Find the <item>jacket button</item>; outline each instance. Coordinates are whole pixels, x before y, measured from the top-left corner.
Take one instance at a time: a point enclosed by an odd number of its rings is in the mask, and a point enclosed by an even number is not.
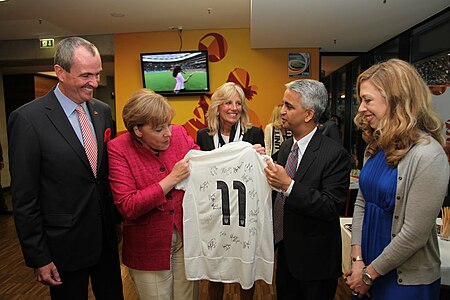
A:
[[[397,196],[396,199],[399,200],[400,200],[400,196]]]
[[[392,234],[392,237],[395,237],[396,235],[397,234]]]
[[[165,171],[165,168],[164,167],[160,167],[160,171],[163,172]]]
[[[174,214],[174,210],[170,210],[169,213],[171,215],[173,215]]]
[[[394,216],[395,220],[396,219],[400,218],[398,216]]]
[[[401,283],[402,283],[402,279],[399,279],[398,282]]]
[[[399,180],[402,180],[402,177],[400,175]]]
[[[169,200],[172,200],[172,195],[168,195],[165,197]]]

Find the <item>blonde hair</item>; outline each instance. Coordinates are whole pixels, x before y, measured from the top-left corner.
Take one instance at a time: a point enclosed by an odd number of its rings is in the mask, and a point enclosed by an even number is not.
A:
[[[420,76],[415,68],[407,62],[397,59],[390,60],[374,65],[359,75],[356,84],[357,99],[361,102],[360,91],[362,82],[368,81],[378,90],[387,103],[387,109],[386,113],[379,123],[376,129],[371,128],[365,119],[363,112],[357,114],[354,119],[356,126],[362,130],[362,137],[367,142],[366,156],[371,157],[380,149],[385,150],[387,164],[395,167],[413,145],[422,142],[429,143],[429,135],[444,145],[444,139],[441,133],[443,122],[433,110],[431,93],[425,82]]]
[[[137,138],[134,132],[134,127],[136,126],[149,125],[154,128],[158,126],[170,122],[176,113],[168,102],[166,98],[148,89],[140,89],[131,96],[125,105],[122,112],[122,116],[125,126],[130,134],[135,138]]]
[[[272,124],[274,128],[279,129],[283,128],[282,127],[281,118],[281,112],[282,104],[275,106],[272,111],[271,118],[270,116],[269,124]]]
[[[220,105],[230,100],[234,95],[237,92],[240,98],[242,105],[242,111],[240,119],[242,131],[244,134],[251,125],[249,122],[248,110],[248,106],[246,100],[245,95],[241,87],[233,82],[227,82],[220,86],[213,94],[211,98],[211,103],[209,106],[208,111],[206,115],[208,123],[209,133],[210,136],[214,136],[219,131],[220,123],[218,109]]]

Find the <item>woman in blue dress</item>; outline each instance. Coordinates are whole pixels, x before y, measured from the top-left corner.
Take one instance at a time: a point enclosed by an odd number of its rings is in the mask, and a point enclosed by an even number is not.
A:
[[[352,232],[352,267],[347,276],[347,282],[355,298],[388,299],[439,299],[440,281],[440,257],[435,222],[446,194],[449,177],[449,168],[448,159],[443,148],[444,139],[441,133],[443,122],[432,109],[431,94],[426,84],[412,65],[399,59],[392,59],[371,67],[358,76],[357,83],[357,96],[360,101],[355,123],[362,131],[363,137],[367,144],[365,155],[365,163],[360,175],[360,187],[354,209]]]

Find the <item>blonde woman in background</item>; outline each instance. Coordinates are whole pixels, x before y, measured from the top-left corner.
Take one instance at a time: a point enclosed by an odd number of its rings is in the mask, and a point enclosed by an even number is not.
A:
[[[280,112],[282,104],[275,106],[272,112],[269,122],[265,128],[264,136],[265,142],[266,155],[271,156],[274,161],[277,161],[278,151],[282,143],[288,138],[292,136],[292,132],[282,127],[281,116]]]
[[[256,146],[255,149],[260,153],[264,146],[264,134],[261,128],[255,127],[250,124],[247,101],[244,92],[240,86],[232,82],[227,82],[221,86],[213,93],[207,115],[208,127],[201,129],[197,132],[197,143],[202,151],[209,151],[218,148],[228,143],[236,141],[246,141]]]

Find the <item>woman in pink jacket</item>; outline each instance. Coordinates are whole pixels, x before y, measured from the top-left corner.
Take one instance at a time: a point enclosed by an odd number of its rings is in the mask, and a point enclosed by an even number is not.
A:
[[[187,134],[183,127],[171,124],[174,114],[174,110],[164,97],[149,90],[142,89],[134,93],[123,108],[123,120],[128,132],[108,142],[108,149],[110,172],[109,176],[115,204],[123,218],[123,263],[128,267],[140,299],[197,299],[198,282],[187,281],[185,277],[183,248],[182,203],[184,192],[173,188],[190,173],[189,164],[183,158],[190,149],[200,149]]]

